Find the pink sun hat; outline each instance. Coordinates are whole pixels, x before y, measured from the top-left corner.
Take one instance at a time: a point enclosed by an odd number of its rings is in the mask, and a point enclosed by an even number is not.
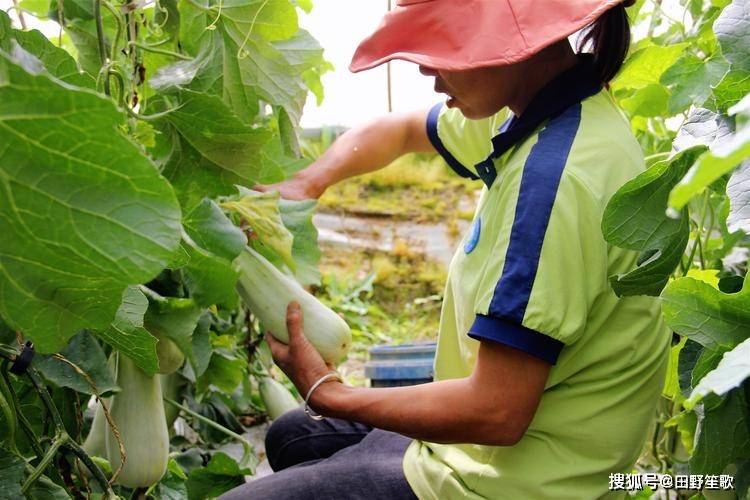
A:
[[[395,8],[385,15],[380,25],[374,33],[360,43],[349,66],[352,72],[367,70],[394,59],[402,59],[435,69],[452,70],[465,70],[480,67],[509,64],[521,61],[590,24],[606,11],[619,3],[632,4],[630,0],[398,0]]]

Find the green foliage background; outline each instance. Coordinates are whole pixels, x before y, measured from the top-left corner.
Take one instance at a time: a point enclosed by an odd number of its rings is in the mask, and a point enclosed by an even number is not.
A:
[[[643,253],[638,267],[625,275],[610,277],[617,295],[659,295],[666,324],[675,332],[668,373],[658,423],[639,466],[644,471],[677,474],[734,475],[736,496],[745,500],[750,494],[750,315],[750,287],[747,283],[750,175],[750,1],[698,1],[681,1],[682,15],[676,18],[661,9],[661,2],[638,2],[629,12],[637,26],[646,27],[645,37],[635,40],[625,66],[612,85],[613,94],[628,116],[647,157],[648,170],[625,185],[610,201],[601,226],[608,242]],[[679,499],[711,493],[680,490]]]
[[[60,22],[60,36],[49,39],[37,31],[14,28],[7,13],[0,12],[0,275],[0,341],[4,343],[0,408],[13,432],[0,437],[0,459],[9,462],[0,473],[0,496],[29,497],[44,484],[61,497],[95,494],[144,495],[150,498],[203,498],[217,496],[252,474],[257,459],[241,436],[240,414],[262,413],[263,405],[249,375],[267,376],[270,359],[259,345],[258,326],[240,305],[235,289],[238,272],[232,264],[254,232],[253,246],[304,284],[319,283],[317,233],[311,221],[316,203],[287,201],[235,187],[280,181],[306,165],[300,154],[296,131],[308,92],[323,98],[320,76],[330,69],[317,42],[298,25],[298,11],[311,9],[309,2],[282,0],[163,0],[146,3],[112,0],[21,0],[17,12]],[[193,433],[190,441],[175,436],[170,467],[161,482],[137,493],[87,480],[76,469],[88,423],[80,419],[90,394],[116,397],[119,390],[106,359],[114,352],[130,357],[146,375],[157,376],[159,344],[171,340],[187,360],[166,386],[178,388],[172,397]],[[37,354],[26,378],[9,373],[10,363],[20,340],[32,340]],[[242,458],[219,451],[228,439],[243,444]],[[35,375],[48,387],[34,386]]]

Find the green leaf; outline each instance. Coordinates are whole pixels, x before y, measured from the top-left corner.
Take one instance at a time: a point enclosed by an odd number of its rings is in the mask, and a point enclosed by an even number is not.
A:
[[[679,209],[685,206],[692,197],[700,193],[708,186],[727,173],[731,171],[750,156],[750,124],[734,135],[728,140],[718,145],[714,145],[711,151],[702,155],[690,169],[682,180],[674,188],[669,197],[669,206],[674,209]]]
[[[61,4],[63,8],[63,12],[65,20],[80,19],[90,20],[94,19],[93,8],[93,3],[85,0],[64,0]],[[49,14],[53,19],[57,19],[58,4],[57,0],[51,0]]]
[[[738,468],[737,472],[735,475],[736,480],[735,489],[737,496],[740,500],[746,500],[750,499],[750,459],[741,463]]]
[[[620,105],[627,111],[630,116],[656,117],[667,114],[667,108],[670,97],[670,91],[660,84],[651,84],[647,86],[637,90],[633,95],[620,101]]]
[[[117,386],[113,377],[108,368],[106,355],[100,346],[88,332],[81,332],[70,340],[67,346],[59,353],[79,368],[90,377],[100,395],[106,396],[117,391]],[[37,356],[34,360],[34,365],[48,381],[60,387],[67,387],[84,394],[96,394],[85,377],[69,364],[52,356]]]
[[[714,23],[713,28],[722,50],[724,56],[732,65],[732,69],[750,70],[750,4],[745,0],[735,0],[724,9]]]
[[[273,43],[274,47],[280,51],[289,65],[296,71],[301,71],[326,65],[323,55],[323,49],[312,35],[304,29],[300,29],[295,33],[293,37]]]
[[[19,7],[25,10],[30,12],[37,17],[42,18],[47,17],[47,13],[49,12],[50,8],[49,4],[50,4],[49,0],[21,0],[19,3]]]
[[[231,394],[240,384],[247,375],[247,361],[243,359],[231,356],[227,356],[217,351],[211,357],[208,367],[198,381],[197,389],[200,391],[212,386],[227,394]]]
[[[731,125],[727,117],[704,108],[695,108],[690,113],[687,120],[681,127],[677,136],[673,142],[673,148],[677,151],[681,151],[698,145],[702,145],[710,148],[723,143],[731,139],[732,133]]]
[[[12,60],[13,60],[26,71],[33,75],[37,75],[42,74],[45,70],[43,63],[35,56],[22,48],[15,40],[10,40],[11,50],[10,55]]]
[[[76,19],[72,20],[66,17],[65,33],[69,36],[77,52],[77,61],[81,68],[93,78],[96,78],[101,68],[101,60],[98,47],[98,41],[95,22],[92,20]],[[105,49],[109,54],[110,46],[109,40],[105,38]]]
[[[188,53],[193,55],[198,54],[211,36],[211,31],[206,29],[209,22],[207,9],[209,4],[208,0],[178,0],[178,9],[180,13],[180,30],[179,34],[180,44]],[[204,9],[197,8],[194,4],[204,7]]]
[[[93,333],[98,337],[116,349],[129,357],[146,375],[153,376],[158,370],[158,360],[156,352],[157,339],[150,334],[143,326],[143,318],[148,308],[148,300],[137,286],[128,286],[123,293],[121,305],[118,309],[114,320],[108,329]]]
[[[1,10],[0,11],[0,50],[9,53],[11,49],[10,40],[11,42],[13,30],[12,23],[7,13]]]
[[[223,77],[222,82],[222,91],[223,99],[232,110],[243,120],[247,122],[252,121],[259,115],[260,111],[259,97],[257,93],[257,89],[243,81],[240,66],[243,62],[238,59],[236,54],[233,50],[234,45],[227,48],[224,39],[220,37],[216,45],[220,47],[222,65],[220,69]],[[221,37],[221,33],[216,36]]]
[[[750,287],[747,279],[741,292],[734,294],[726,294],[701,281],[690,278],[680,278],[670,283],[661,295],[663,313],[667,323],[675,332],[688,337],[706,347],[713,349],[721,347],[732,348],[747,338],[750,321]]]
[[[703,346],[699,343],[693,340],[688,338],[680,352],[678,362],[678,373],[680,389],[684,397],[688,397],[692,388],[692,374],[695,367],[704,350]]]
[[[202,376],[208,367],[212,354],[212,347],[210,341],[210,329],[212,321],[210,314],[206,313],[201,317],[193,334],[192,343],[192,347],[194,355],[194,372],[196,377]]]
[[[672,417],[666,422],[664,423],[664,427],[676,427],[680,437],[683,446],[688,453],[692,454],[693,450],[695,432],[697,425],[697,417],[693,411],[683,411]]]
[[[63,487],[57,484],[47,477],[42,475],[28,490],[25,498],[28,500],[66,500],[71,498]]]
[[[750,92],[744,98],[730,109],[728,113],[731,115],[737,115],[744,116],[750,119]]]
[[[300,79],[299,86],[310,90],[315,94],[318,105],[322,103],[324,95],[323,87],[320,79],[322,75],[334,69],[333,65],[324,59],[323,50],[318,41],[305,30],[300,29],[291,39],[273,43],[274,47],[280,51],[284,58],[291,67],[295,77]],[[301,107],[305,104],[303,100],[298,113],[296,107],[284,106],[289,115],[291,122],[294,127],[298,126],[301,113]],[[305,98],[307,93],[305,90]]]
[[[687,109],[691,106],[701,106],[711,94],[711,89],[719,84],[730,67],[726,60],[719,56],[712,57],[705,60],[687,52],[677,62],[663,73],[661,77],[661,83],[670,87],[671,94],[668,105],[668,115],[674,115]]]
[[[118,132],[125,119],[111,101],[87,91],[66,88],[44,76],[29,75],[14,63],[0,57],[0,206],[0,313],[9,324],[32,339],[41,353],[60,350],[72,335],[84,328],[102,330],[112,322],[126,286],[147,281],[155,277],[173,255],[179,243],[181,213],[172,188],[135,144]]]
[[[620,89],[640,89],[653,84],[658,84],[663,73],[677,61],[687,46],[686,42],[667,46],[649,45],[635,52],[629,56],[621,71],[612,83],[612,87],[616,91]]]
[[[255,182],[260,171],[260,148],[272,138],[268,130],[253,128],[246,125],[217,97],[190,91],[182,91],[181,96],[180,108],[168,114],[166,118],[193,147],[207,160],[241,178],[247,183]]]
[[[296,33],[298,28],[296,11],[294,5],[288,0],[225,0],[222,5],[221,14],[223,24],[239,33],[247,33],[247,36],[255,35],[270,41],[283,40],[291,37]],[[238,52],[238,56],[242,58],[242,48]]]
[[[265,145],[261,152],[262,160],[258,183],[265,184],[270,184],[282,181],[311,163],[308,159],[288,156],[283,150],[282,137],[275,137]],[[296,138],[296,132],[293,132],[293,137]]]
[[[679,343],[671,346],[670,351],[667,369],[666,379],[662,393],[665,397],[678,403],[682,401],[683,397],[680,388],[680,380],[678,368],[679,361],[681,356],[681,352],[685,345],[688,339],[683,337]]]
[[[23,494],[21,491],[21,485],[24,479],[25,461],[16,455],[0,447],[0,490],[5,498],[11,499],[16,498],[23,498]]]
[[[312,0],[294,0],[294,3],[305,12],[309,14],[312,10],[313,9],[313,5]]]
[[[726,74],[717,87],[713,89],[713,92],[716,108],[723,112],[741,100],[750,90],[750,71],[738,70],[732,70]]]
[[[686,405],[688,409],[692,408],[698,401],[708,394],[712,393],[722,396],[731,390],[740,386],[750,375],[750,337],[730,351],[724,354],[716,369],[706,374],[694,388]]]
[[[716,368],[727,350],[721,346],[715,349],[704,348],[701,353],[695,365],[692,370],[691,376],[690,387],[694,387],[698,385],[701,379],[707,374]],[[711,406],[715,406],[713,403]]]
[[[145,328],[155,336],[169,338],[176,344],[190,362],[194,363],[194,355],[192,349],[192,336],[203,310],[192,299],[174,298],[170,297],[150,300],[148,311],[144,317]]]
[[[90,75],[80,72],[74,59],[64,50],[55,46],[40,32],[36,30],[26,31],[14,30],[15,39],[22,48],[32,54],[40,60],[48,72],[55,77],[63,81],[72,85],[89,88],[95,88],[95,81]]]
[[[190,290],[192,298],[200,305],[205,307],[215,304],[219,304],[231,308],[237,304],[237,295],[235,289],[235,285],[239,275],[232,265],[231,261],[217,256],[195,244],[189,236],[185,235],[183,246],[190,258],[189,262],[185,267],[185,282]]]
[[[299,201],[279,199],[279,210],[283,223],[294,235],[292,254],[296,265],[295,278],[304,285],[319,284],[321,275],[318,266],[321,254],[318,244],[318,232],[312,221],[317,205],[317,200],[309,200]]]
[[[322,50],[315,40],[303,30],[297,30],[296,12],[289,0],[234,0],[230,5],[223,3],[217,21],[208,26],[206,16],[200,14],[196,8],[186,2],[180,5],[182,15],[181,40],[192,39],[183,45],[191,54],[210,54],[205,62],[185,63],[179,65],[188,71],[179,74],[177,65],[170,70],[169,80],[186,85],[186,80],[193,80],[189,85],[192,90],[206,91],[206,85],[211,86],[211,93],[216,94],[216,84],[220,90],[222,99],[241,121],[251,124],[260,112],[259,98],[268,104],[284,107],[294,128],[298,125],[307,94],[307,81],[320,94],[319,77],[331,66],[322,59]],[[157,82],[163,81],[162,74]]]
[[[23,49],[33,54],[44,64],[44,68],[53,76],[69,84],[93,89],[96,85],[94,79],[89,75],[80,71],[74,59],[64,50],[53,45],[43,34],[36,30],[26,31],[20,31],[16,30],[15,35],[16,40]]]
[[[194,59],[179,61],[159,68],[149,80],[149,84],[153,89],[166,92],[172,90],[186,88],[191,88],[196,91],[205,90],[192,88],[190,84],[194,82],[199,73],[205,70],[211,63],[214,56],[214,45],[210,43],[201,48],[201,49]]]
[[[236,193],[235,185],[245,182],[238,175],[211,162],[204,157],[182,138],[174,137],[178,135],[172,128],[162,129],[162,134],[170,135],[175,142],[172,144],[173,148],[165,165],[163,171],[164,176],[170,181],[184,210],[189,211],[202,202],[205,197],[214,197]]]
[[[237,486],[244,484],[244,476],[251,473],[250,469],[241,469],[237,463],[227,455],[221,452],[217,452],[212,457],[207,466],[203,468],[196,469],[190,472],[188,480],[188,492],[190,500],[199,500],[217,497]]]
[[[182,469],[174,459],[170,458],[168,465],[166,474],[162,478],[156,487],[155,498],[158,500],[184,500],[188,495],[186,482],[187,477]]]
[[[732,175],[727,185],[726,193],[730,201],[730,209],[727,221],[727,228],[730,233],[740,230],[747,234],[750,234],[750,161],[745,161]]]
[[[160,0],[155,4],[154,15],[154,23],[169,36],[171,41],[175,41],[179,39],[180,21],[180,13],[177,0]]]
[[[698,146],[679,153],[670,159],[656,164],[626,184],[612,197],[605,210],[602,222],[602,229],[606,241],[617,246],[641,252],[638,268],[626,274],[609,278],[617,295],[659,295],[673,271],[679,263],[689,238],[689,221],[686,209],[677,220],[666,216],[667,198],[671,189],[684,175],[696,156],[706,148]]]
[[[690,459],[690,474],[721,474],[727,465],[741,459],[750,458],[750,437],[746,422],[748,418],[748,403],[743,392],[739,390],[732,390],[722,404],[716,407],[705,409],[705,415],[699,419],[699,429],[693,454]]]
[[[307,94],[307,89],[301,79],[301,72],[297,72],[285,58],[284,53],[266,40],[253,35],[248,36],[244,33],[240,32],[225,24],[222,31],[225,55],[225,73],[230,72],[245,86],[251,89],[259,97],[268,103],[281,106],[288,112],[293,124],[298,124]],[[240,46],[244,47],[241,57],[236,57]],[[230,68],[229,65],[236,65],[236,68]]]
[[[286,111],[281,106],[274,106],[274,112],[278,126],[279,134],[283,150],[283,154],[298,158],[301,156],[300,150],[299,139],[296,132],[295,127]]]
[[[193,241],[201,247],[218,256],[231,261],[239,254],[247,243],[247,239],[242,231],[229,220],[218,205],[209,199],[205,199],[183,219],[183,226]]]
[[[240,214],[252,229],[262,244],[271,249],[282,258],[289,267],[293,270],[297,267],[292,254],[293,248],[293,236],[285,226],[280,215],[278,205],[280,195],[278,191],[267,192],[263,193],[248,190],[244,190],[240,199],[236,201],[223,202],[222,207]]]

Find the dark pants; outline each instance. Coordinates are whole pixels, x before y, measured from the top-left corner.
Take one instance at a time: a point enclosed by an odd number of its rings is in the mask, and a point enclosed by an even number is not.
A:
[[[403,455],[412,439],[398,434],[377,429],[362,424],[336,419],[312,420],[300,409],[287,413],[272,423],[266,438],[266,452],[271,466],[275,473],[243,485],[223,495],[220,500],[260,499],[286,500],[373,499],[411,500],[416,499],[404,476],[402,468]]]

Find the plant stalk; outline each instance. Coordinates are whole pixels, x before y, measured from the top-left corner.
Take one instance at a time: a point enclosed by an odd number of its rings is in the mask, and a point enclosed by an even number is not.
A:
[[[23,12],[23,11],[24,10],[19,7],[18,0],[13,0],[13,5],[16,11],[22,30],[26,30],[27,26]]]
[[[79,444],[72,440],[70,440],[65,444],[65,448],[76,456],[89,470],[94,478],[100,486],[107,494],[107,498],[112,499],[116,499],[117,497],[102,470],[93,462],[88,454],[83,450]]]
[[[35,368],[29,367],[26,373],[40,396],[41,399],[47,410],[52,418],[53,423],[58,433],[65,431],[65,427],[59,412],[56,407],[48,391],[39,376]]]
[[[103,24],[101,12],[101,4],[103,0],[94,0],[93,6],[97,36],[97,44],[102,66],[103,67],[108,64],[108,60],[106,50]],[[110,87],[108,75],[105,75],[104,86],[104,91],[107,96],[110,96]]]
[[[169,398],[163,398],[163,400],[169,404],[174,406],[199,421],[231,437],[240,442],[243,447],[244,452],[243,457],[243,461],[246,461],[248,456],[252,453],[252,444],[242,436],[196,412],[185,406]]]
[[[7,360],[3,364],[2,369],[0,369],[0,373],[11,397],[10,403],[17,417],[19,424],[29,440],[34,452],[38,457],[42,457],[44,453],[38,438],[26,417],[20,410],[20,401],[11,383],[8,373]]]
[[[106,0],[101,0],[116,20],[116,34],[114,39],[111,45],[110,60],[115,61],[117,54],[117,45],[122,35],[124,25],[124,21],[119,11]]]
[[[156,47],[138,42],[131,41],[127,45],[137,47],[145,51],[159,54],[169,56],[183,60],[192,60],[193,58],[187,55],[182,54],[169,50],[156,48]]]
[[[64,431],[56,435],[50,447],[46,452],[38,465],[22,485],[21,490],[24,494],[43,473],[54,459],[55,456],[60,447],[67,443],[70,439],[67,433]]]

